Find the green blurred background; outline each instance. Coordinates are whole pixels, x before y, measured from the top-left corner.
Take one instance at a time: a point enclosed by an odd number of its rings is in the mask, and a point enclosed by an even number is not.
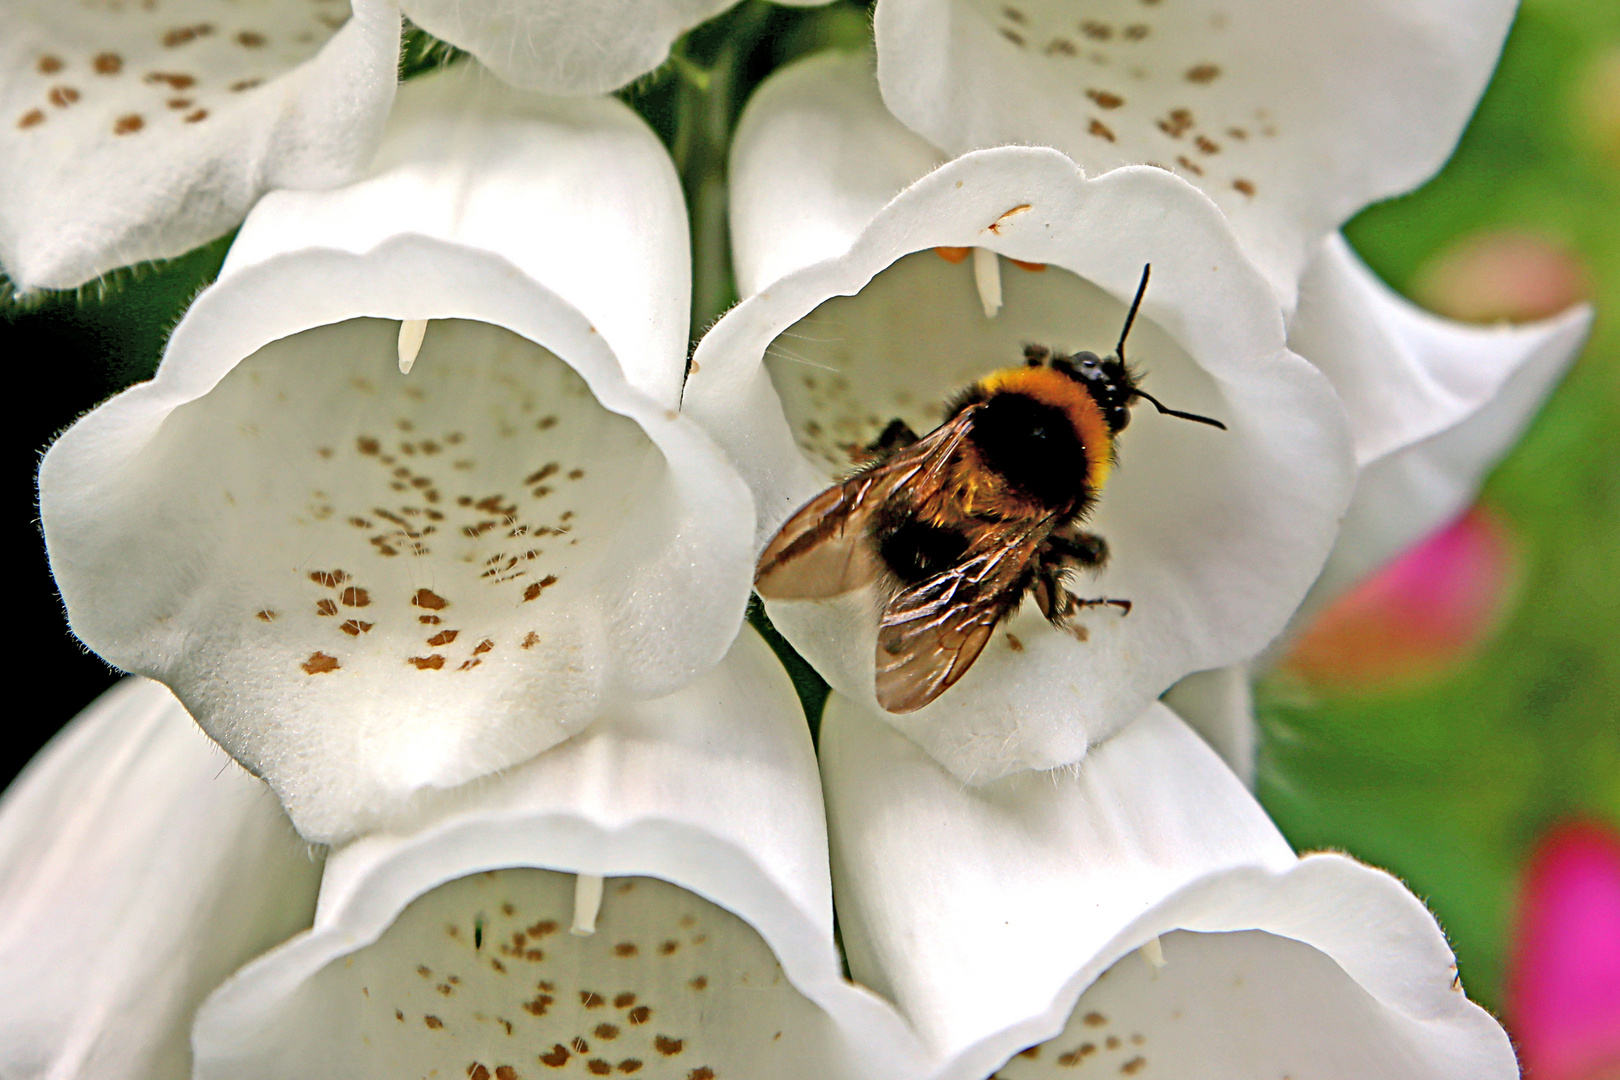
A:
[[[1596,333],[1582,359],[1518,448],[1489,481],[1484,498],[1516,539],[1517,569],[1511,605],[1488,640],[1443,672],[1397,689],[1322,683],[1286,669],[1263,680],[1258,693],[1263,732],[1260,796],[1298,848],[1341,848],[1398,874],[1433,907],[1453,941],[1470,995],[1493,1009],[1501,1007],[1517,875],[1535,838],[1552,822],[1580,814],[1620,823],[1620,330],[1607,313],[1620,310],[1620,4],[1612,0],[1526,0],[1481,110],[1444,173],[1416,194],[1365,211],[1346,231],[1363,256],[1396,288],[1420,295],[1458,245],[1504,229],[1524,234],[1570,257],[1599,311]],[[0,307],[0,344],[13,385],[0,520],[21,558],[6,586],[14,629],[13,663],[52,691],[50,706],[28,712],[14,706],[0,753],[1,785],[68,719],[115,678],[68,637],[45,565],[34,513],[33,476],[38,454],[58,429],[108,394],[152,372],[169,328],[224,258],[224,240],[170,263],[126,272],[74,294]],[[846,3],[814,12],[768,9],[762,20],[761,47],[741,61],[761,74],[793,53],[863,32],[865,7]],[[666,135],[681,103],[677,94],[653,80],[626,92]],[[718,310],[727,298],[718,293],[702,303]],[[688,46],[703,51],[702,31]]]

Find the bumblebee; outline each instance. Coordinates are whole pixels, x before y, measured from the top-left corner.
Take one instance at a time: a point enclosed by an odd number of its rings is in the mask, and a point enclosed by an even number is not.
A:
[[[767,600],[825,599],[877,584],[884,599],[876,651],[876,697],[892,713],[909,713],[929,704],[964,675],[988,643],[996,627],[1013,614],[1029,593],[1049,623],[1084,640],[1085,629],[1071,620],[1083,608],[1110,607],[1127,616],[1133,605],[1127,599],[1079,597],[1066,584],[1078,572],[1102,568],[1110,554],[1105,540],[1083,527],[1117,458],[1117,439],[1138,399],[1153,403],[1159,413],[1226,429],[1219,420],[1170,409],[1144,391],[1124,359],[1125,343],[1147,287],[1150,267],[1145,267],[1114,352],[1105,358],[1085,351],[1066,356],[1042,345],[1025,346],[1025,366],[995,371],[964,390],[948,405],[944,423],[921,437],[896,418],[866,450],[869,462],[853,475],[816,496],[789,519],[759,557],[754,587]]]

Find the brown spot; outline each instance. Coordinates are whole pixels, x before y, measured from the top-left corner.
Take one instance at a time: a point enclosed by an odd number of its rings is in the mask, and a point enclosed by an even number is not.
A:
[[[535,924],[527,929],[528,936],[539,937],[546,936],[556,932],[558,928],[558,924],[554,921],[550,920],[544,920]]]
[[[242,31],[236,35],[236,40],[242,47],[253,48],[263,47],[266,43],[266,39],[263,34],[253,31]]]
[[[688,982],[690,988],[696,991],[702,991],[707,987],[708,983],[706,976],[699,975]]]
[[[681,1052],[684,1046],[684,1040],[661,1035],[655,1036],[654,1043],[655,1048],[662,1054],[666,1056],[672,1056]]]
[[[424,1018],[424,1023],[429,1029],[438,1030],[443,1027],[443,1022],[438,1017],[431,1015],[426,1015]]]
[[[1088,38],[1098,41],[1109,41],[1113,35],[1113,30],[1111,26],[1092,20],[1085,20],[1079,24],[1080,31]]]
[[[1020,9],[1010,6],[1004,6],[1001,10],[1004,17],[1011,21],[1022,24],[1027,22],[1027,15]]]
[[[1119,95],[1104,90],[1088,89],[1085,94],[1100,107],[1106,109],[1114,109],[1124,105],[1124,99]]]
[[[1125,27],[1122,32],[1122,36],[1124,40],[1133,42],[1143,40],[1150,34],[1150,28],[1145,24],[1132,24]]]
[[[638,950],[635,944],[627,942],[616,944],[614,951],[616,956],[623,958],[635,957],[638,953]]]
[[[1116,1036],[1110,1035],[1105,1041],[1104,1045],[1107,1050],[1115,1050],[1119,1048],[1121,1044],[1121,1040]]]
[[[1200,166],[1183,155],[1178,155],[1177,162],[1184,168],[1198,176],[1204,175],[1203,169]]]
[[[316,606],[317,611],[320,616],[335,616],[338,612],[337,604],[332,600],[328,598],[319,601]]]
[[[395,1011],[396,1019],[400,1022],[404,1022],[404,1016],[402,1011],[397,1010]]]
[[[262,609],[256,613],[256,617],[262,621],[267,622],[274,622],[277,613],[273,610],[269,609]]]
[[[195,85],[196,80],[193,76],[181,73],[151,72],[145,76],[145,82],[152,84],[166,84],[172,89],[179,91],[185,90]]]
[[[557,463],[551,461],[522,481],[527,486],[537,484],[558,472],[560,467]]]
[[[491,651],[494,647],[493,639],[485,638],[473,649],[473,655],[477,656]]]
[[[1194,126],[1195,121],[1190,111],[1184,108],[1179,108],[1170,111],[1166,117],[1157,121],[1157,126],[1168,135],[1173,138],[1179,138],[1189,129]]]
[[[548,415],[538,420],[536,425],[538,430],[547,430],[554,426],[557,422],[557,418],[553,415]],[[453,442],[458,440],[450,440]]]
[[[1031,262],[1014,259],[1009,257],[1008,261],[1019,268],[1028,272],[1044,272],[1047,268],[1047,264],[1038,262]]]
[[[190,113],[183,117],[183,121],[187,123],[195,123],[207,118],[209,114],[207,109],[199,109]]]
[[[42,74],[53,74],[61,70],[64,65],[62,60],[58,57],[48,54],[40,56],[37,62],[37,70]]]
[[[518,1080],[518,1075],[513,1067],[509,1065],[498,1066],[495,1072],[496,1080]],[[507,1034],[511,1034],[510,1029]]]
[[[1001,226],[1007,219],[1031,209],[1031,204],[1025,203],[1016,206],[1001,214],[996,221],[986,227],[987,231],[1000,235]]]
[[[558,579],[555,574],[548,574],[538,582],[532,583],[526,587],[523,596],[523,601],[531,601],[539,597],[544,589],[556,583]]]
[[[560,1044],[555,1044],[550,1052],[540,1055],[539,1060],[550,1068],[562,1068],[570,1058],[569,1050]]]
[[[432,646],[438,647],[447,645],[453,642],[459,634],[458,630],[451,629],[442,631],[427,639],[426,643]]]
[[[123,135],[136,132],[144,128],[144,120],[139,114],[126,114],[116,119],[113,130],[116,135]]]
[[[425,979],[430,978],[432,974],[432,970],[425,965],[418,965],[416,972],[419,976]]]
[[[635,993],[625,992],[619,994],[614,997],[613,1002],[614,1007],[622,1009],[627,1008],[635,1004],[636,998]]]
[[[467,1068],[467,1072],[471,1080],[489,1080],[490,1074],[487,1068],[480,1063],[475,1063]]]
[[[174,27],[164,34],[161,40],[165,47],[177,47],[195,40],[199,36],[196,27]]]
[[[1026,1048],[1019,1052],[1019,1056],[1033,1060],[1039,1058],[1041,1046],[1035,1045]]]
[[[370,437],[360,437],[357,441],[357,447],[360,453],[367,455],[375,455],[379,453],[380,449],[380,444],[377,439]]]
[[[164,103],[171,109],[180,110],[190,108],[194,103],[193,98],[171,98]],[[329,453],[321,455],[329,457]]]
[[[1220,152],[1220,146],[1212,140],[1207,137],[1202,135],[1197,135],[1194,141],[1199,150],[1206,154],[1214,154]]]
[[[374,623],[351,619],[342,623],[339,628],[344,632],[352,636],[358,636],[369,631],[374,625]]]
[[[1094,118],[1091,121],[1088,129],[1089,133],[1095,136],[1104,138],[1110,142],[1115,142],[1115,136],[1111,129],[1100,121]]]
[[[115,75],[121,72],[123,65],[123,59],[119,54],[112,52],[101,52],[94,57],[92,63],[93,70],[98,74],[105,75]]]
[[[316,571],[309,574],[310,580],[327,588],[333,588],[350,579],[344,571],[336,570],[330,572]]]
[[[714,1080],[715,1075],[712,1069],[706,1066],[702,1066],[692,1070],[688,1073],[687,1080]]]
[[[1026,42],[1023,36],[1009,27],[1000,27],[1000,34],[1013,44],[1021,48],[1025,46]]]
[[[1084,1042],[1078,1046],[1075,1050],[1067,1052],[1059,1056],[1057,1060],[1060,1066],[1073,1067],[1086,1057],[1096,1052],[1097,1048],[1094,1043]]]
[[[258,78],[244,79],[234,83],[229,86],[229,90],[233,92],[243,92],[254,88],[260,85],[263,80]]]
[[[604,1023],[598,1025],[594,1030],[594,1034],[599,1038],[605,1040],[612,1040],[617,1038],[619,1034],[619,1028],[613,1024]]]
[[[1232,187],[1244,195],[1252,197],[1255,193],[1256,189],[1254,184],[1250,181],[1242,178],[1233,179]]]
[[[679,946],[678,942],[671,940],[665,940],[660,947],[660,954],[666,956],[672,955],[678,950]]]
[[[632,1026],[639,1026],[645,1024],[651,1017],[652,1011],[648,1006],[640,1005],[630,1010],[627,1014],[627,1019]]]
[[[611,1073],[612,1067],[610,1063],[601,1059],[593,1059],[588,1062],[586,1067],[589,1072],[595,1075],[607,1075]]]
[[[344,589],[339,598],[342,605],[350,607],[365,607],[370,605],[369,592],[364,588],[351,586]]]
[[[577,480],[583,478],[585,471],[581,468],[573,468],[567,474],[567,478],[570,480]]]
[[[45,113],[41,110],[36,108],[25,113],[17,120],[17,127],[20,129],[26,129],[37,125],[43,122],[46,117]]]
[[[1125,1075],[1133,1075],[1142,1069],[1146,1064],[1145,1058],[1141,1056],[1137,1056],[1121,1065],[1120,1072]]]
[[[605,1000],[603,996],[593,991],[580,991],[579,995],[582,1006],[588,1009],[600,1008],[605,1004]]]
[[[629,1058],[621,1061],[618,1065],[619,1071],[628,1074],[639,1071],[643,1064],[639,1059]]]
[[[1082,1022],[1087,1026],[1094,1027],[1105,1025],[1107,1021],[1106,1017],[1097,1012],[1089,1012],[1082,1018]]]
[[[541,994],[534,999],[523,1004],[523,1009],[536,1017],[546,1015],[550,1005],[555,1001],[551,995]]]
[[[523,954],[523,959],[530,962],[539,962],[544,960],[544,952],[536,948],[527,949]]]
[[[1194,66],[1186,71],[1185,76],[1187,81],[1200,84],[1208,84],[1220,75],[1221,70],[1217,65],[1205,63]]]
[[[80,94],[74,87],[62,85],[52,88],[47,95],[49,102],[58,107],[66,107],[79,100]]]
[[[307,660],[302,663],[302,670],[307,674],[312,675],[331,672],[339,669],[340,665],[337,659],[323,652],[318,651],[311,654]]]
[[[411,605],[434,611],[441,610],[447,606],[449,602],[429,589],[421,588],[415,593],[411,601]]]
[[[583,1054],[589,1052],[589,1044],[581,1037],[576,1036],[571,1042],[571,1047],[576,1053]]]
[[[1015,652],[1022,652],[1024,648],[1024,644],[1015,634],[1008,632],[1006,636],[1009,648]]]
[[[446,658],[441,654],[435,653],[425,657],[408,657],[406,661],[420,670],[438,670],[443,668]]]

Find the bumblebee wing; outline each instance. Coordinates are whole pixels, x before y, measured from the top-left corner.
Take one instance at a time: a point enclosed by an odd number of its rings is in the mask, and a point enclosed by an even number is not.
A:
[[[858,589],[876,581],[884,570],[868,539],[867,523],[874,512],[904,489],[910,498],[925,498],[938,487],[951,454],[970,424],[964,413],[913,444],[895,451],[884,461],[822,492],[792,516],[764,550],[756,566],[755,588],[764,599],[793,600],[829,598]]]
[[[879,630],[876,654],[876,693],[879,704],[891,713],[911,713],[930,703],[964,675],[988,643],[996,626],[1019,605],[1024,593],[1024,573],[1039,544],[1039,530],[1024,528],[993,536],[959,564],[898,594],[886,607]]]

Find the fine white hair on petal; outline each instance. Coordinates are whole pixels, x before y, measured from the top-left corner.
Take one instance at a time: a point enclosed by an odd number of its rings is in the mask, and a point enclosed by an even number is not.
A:
[[[113,662],[169,682],[209,733],[275,789],[306,836],[337,840],[403,813],[415,796],[518,763],[579,730],[613,702],[668,693],[723,656],[740,622],[749,584],[749,493],[696,425],[668,407],[684,363],[683,334],[662,309],[688,285],[678,187],[656,138],[615,101],[559,102],[506,90],[476,72],[451,72],[407,86],[373,178],[331,193],[277,193],[254,210],[222,274],[177,327],[157,378],[102,405],[56,443],[41,469],[41,496],[48,546],[75,632]],[[433,319],[410,374],[399,373],[397,320]],[[581,169],[604,178],[586,190],[573,183]],[[537,255],[532,240],[543,230],[555,243]],[[428,136],[455,127],[448,149]]]
[[[824,715],[820,746],[839,918],[853,976],[894,1001],[932,1053],[941,1080],[1067,1075],[1082,1066],[1113,1075],[1241,1080],[1258,1075],[1353,1080],[1368,1076],[1429,1080],[1463,1076],[1504,1080],[1517,1075],[1511,1046],[1501,1028],[1454,986],[1454,958],[1424,905],[1388,875],[1335,854],[1296,858],[1253,797],[1208,747],[1160,704],[1091,752],[1079,770],[1052,777],[1020,776],[968,789],[867,712],[834,694]],[[1137,951],[1158,937],[1167,963],[1157,969]]]
[[[481,0],[402,0],[401,6],[413,21],[441,39],[469,51],[510,85],[556,94],[585,95],[612,92],[660,66],[668,56],[671,44],[686,31],[733,6],[738,0],[506,0],[500,4]],[[828,0],[777,0],[797,6],[814,6]]]
[[[91,4],[17,0],[0,7],[0,264],[19,290],[75,287],[115,267],[181,254],[235,226],[263,191],[280,187],[327,187],[350,180],[374,153],[395,92],[401,16],[389,0],[333,0],[314,4],[290,0],[241,6],[194,0],[156,4]]]
[[[322,860],[299,838],[265,786],[238,768],[195,724],[164,686],[134,678],[112,689],[64,728],[0,798],[0,1008],[0,1075],[48,1076],[62,1080],[131,1080],[190,1075],[189,1032],[193,1013],[208,993],[240,964],[311,925]]]
[[[875,13],[878,71],[885,102],[904,123],[951,154],[1010,142],[1054,146],[1094,173],[1127,164],[1156,163],[1200,187],[1219,204],[1287,307],[1292,307],[1295,284],[1316,243],[1367,203],[1414,188],[1448,157],[1494,66],[1515,7],[1511,0],[1381,0],[1351,6],[1329,0],[1190,0],[1157,6],[1129,0],[880,0]]]
[[[770,648],[746,629],[721,665],[670,697],[620,708],[575,739],[501,775],[439,796],[419,819],[388,833],[362,837],[330,856],[314,929],[248,966],[217,992],[200,1013],[195,1033],[199,1077],[261,1080],[345,1071],[369,1076],[380,1067],[487,1077],[631,1074],[661,1078],[769,1076],[810,1080],[921,1076],[923,1061],[915,1038],[887,1005],[843,978],[834,941],[824,819],[814,754],[793,689]],[[594,935],[572,936],[576,873],[605,879]]]
[[[922,433],[941,422],[943,405],[959,389],[996,369],[1021,364],[1024,343],[1109,353],[1146,264],[1153,276],[1126,352],[1150,392],[1173,407],[1219,418],[1228,431],[1158,415],[1142,404],[1120,443],[1120,462],[1090,523],[1111,545],[1109,566],[1080,580],[1086,596],[1129,598],[1133,609],[1082,615],[1088,640],[1054,630],[1030,609],[1010,620],[962,680],[923,710],[889,719],[964,780],[979,784],[1015,770],[1073,763],[1184,674],[1247,659],[1279,631],[1318,572],[1349,494],[1354,466],[1342,410],[1325,378],[1285,347],[1277,303],[1214,207],[1199,192],[1164,171],[1140,166],[1089,179],[1057,151],[1021,146],[978,151],[936,168],[882,205],[870,183],[843,184],[844,165],[833,165],[807,182],[771,130],[778,112],[792,130],[811,129],[814,114],[827,114],[826,130],[870,133],[883,123],[875,88],[818,93],[817,86],[848,78],[854,60],[818,61],[786,72],[799,94],[767,93],[744,121],[752,149],[736,161],[745,199],[775,176],[798,224],[774,251],[775,232],[736,235],[753,264],[782,272],[726,315],[698,346],[685,405],[725,447],[754,490],[760,545],[810,496],[854,467],[850,450],[867,444],[895,417]],[[853,594],[832,602],[772,602],[771,619],[837,690],[874,706],[875,596]],[[1002,312],[986,319],[966,257],[972,247],[1004,255]],[[857,206],[872,215],[855,230]],[[750,212],[740,223],[773,220]]]

